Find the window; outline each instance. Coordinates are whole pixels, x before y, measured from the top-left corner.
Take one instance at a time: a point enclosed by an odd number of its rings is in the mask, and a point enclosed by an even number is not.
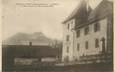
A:
[[[78,34],[75,36],[80,37],[80,30],[78,30],[76,34]]]
[[[67,41],[69,41],[69,35],[67,35],[66,40]]]
[[[88,41],[86,41],[85,44],[85,48],[88,49]]]
[[[64,59],[65,62],[68,62],[69,60],[69,56],[66,56]]]
[[[96,32],[100,30],[100,24],[98,22],[94,24],[94,32]]]
[[[84,34],[87,35],[89,32],[89,27],[86,27],[84,30]]]
[[[68,30],[70,28],[70,24],[68,24]]]
[[[79,51],[80,45],[78,42],[77,47],[77,51]]]
[[[75,23],[73,22],[75,21],[71,21],[71,24]]]
[[[69,47],[67,47],[66,52],[69,53]]]
[[[95,39],[95,48],[98,48],[99,46],[99,40],[97,39]]]

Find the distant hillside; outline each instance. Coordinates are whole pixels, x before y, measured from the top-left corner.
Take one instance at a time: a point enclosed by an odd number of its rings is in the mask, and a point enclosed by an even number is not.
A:
[[[50,45],[54,44],[54,40],[51,39],[47,37],[41,32],[36,32],[32,34],[20,33],[18,33],[11,37],[3,41],[3,44],[6,45],[29,45],[29,42],[32,42],[32,45]]]

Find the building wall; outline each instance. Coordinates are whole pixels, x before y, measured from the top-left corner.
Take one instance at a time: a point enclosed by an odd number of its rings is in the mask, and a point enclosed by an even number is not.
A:
[[[73,60],[73,37],[75,33],[73,33],[74,31],[73,29],[75,26],[74,26],[75,25],[75,20],[74,19],[67,22],[66,24],[63,24],[63,50],[62,50],[63,52],[62,52],[62,61],[72,61]],[[69,36],[69,40],[67,41],[67,35]],[[68,24],[69,24],[69,29],[68,29]],[[68,47],[68,48],[67,47]],[[67,50],[68,49],[68,50]]]
[[[79,57],[85,55],[83,56],[88,55],[98,54],[101,53],[102,49],[102,41],[101,40],[104,36],[105,40],[105,44],[106,44],[107,36],[107,18],[103,19],[98,21],[100,25],[100,30],[96,32],[94,32],[94,26],[95,22],[91,24],[87,25],[89,26],[89,34],[85,35],[84,34],[84,28],[88,26],[83,27],[79,29],[80,31],[80,37],[76,38],[78,37],[75,37],[75,45],[74,43],[75,47],[75,50],[76,48],[74,55],[75,53],[75,59],[79,59]],[[99,39],[99,47],[97,48],[95,48],[95,40],[96,38]],[[87,40],[89,45],[88,49],[85,48],[85,43]],[[77,49],[77,45],[79,42],[80,46],[79,51]]]
[[[104,36],[105,40],[105,45],[107,42],[107,22],[108,24],[107,20],[109,19],[105,18],[104,19],[97,21],[98,23],[99,21],[100,26],[100,30],[96,32],[94,32],[94,24],[97,22],[95,22],[93,23],[78,29],[79,31],[80,29],[80,37],[77,38],[76,35],[76,31],[72,30],[71,28],[75,26],[74,20],[73,20],[70,21],[63,25],[64,29],[63,48],[62,56],[62,60],[65,61],[66,58],[67,60],[67,56],[69,61],[73,61],[77,59],[79,60],[80,56],[91,55],[98,54],[102,52],[102,42],[101,40]],[[89,28],[89,34],[85,35],[84,34],[84,29],[88,26]],[[99,47],[97,48],[95,48],[95,39],[99,39]],[[88,41],[88,49],[85,48],[85,42]],[[68,34],[70,37],[69,41],[66,41],[66,38]],[[79,42],[80,46],[79,50],[78,52],[77,45]],[[68,29],[68,24],[71,24],[69,31]],[[69,47],[69,51],[67,53],[67,47]],[[73,21],[73,25],[71,22]]]
[[[109,49],[107,49],[109,53],[113,53],[113,34],[114,34],[113,30],[114,32],[113,27],[113,14],[111,14],[110,16],[109,14],[108,21],[107,30],[108,28],[107,33],[107,48]]]

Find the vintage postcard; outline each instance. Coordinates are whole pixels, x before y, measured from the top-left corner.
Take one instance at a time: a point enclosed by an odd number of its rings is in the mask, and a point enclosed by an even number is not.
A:
[[[114,72],[113,55],[114,51],[113,47],[114,31],[113,32],[114,27],[113,22],[114,16],[113,7],[114,1],[112,0],[2,0],[2,72]]]

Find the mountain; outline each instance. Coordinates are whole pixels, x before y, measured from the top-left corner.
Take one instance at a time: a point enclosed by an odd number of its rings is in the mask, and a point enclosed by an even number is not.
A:
[[[51,39],[47,37],[41,32],[36,32],[32,34],[20,33],[18,33],[11,37],[3,41],[3,44],[6,45],[29,45],[30,41],[32,44],[33,45],[52,45],[54,41]]]

